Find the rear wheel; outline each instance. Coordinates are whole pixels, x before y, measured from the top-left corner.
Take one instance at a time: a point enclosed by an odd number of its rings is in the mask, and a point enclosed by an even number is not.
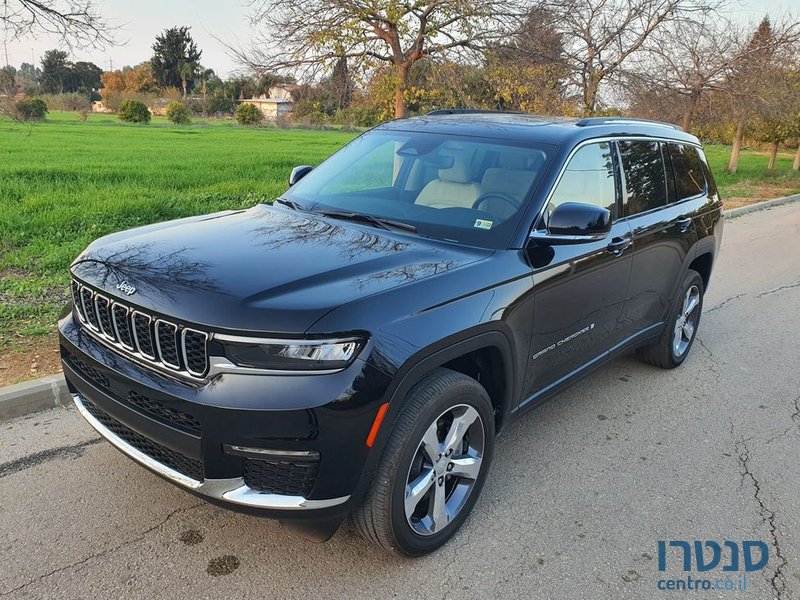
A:
[[[492,404],[484,388],[475,380],[465,375],[444,369],[437,369],[420,381],[411,391],[388,441],[371,489],[365,501],[353,516],[353,524],[362,536],[388,550],[410,555],[421,555],[435,550],[452,537],[466,518],[477,500],[486,476],[494,448],[494,426]]]
[[[690,350],[695,338],[702,311],[704,288],[703,279],[696,271],[688,270],[674,300],[668,317],[667,324],[657,341],[649,345],[638,349],[637,354],[642,361],[663,368],[671,369],[678,366],[684,361]]]

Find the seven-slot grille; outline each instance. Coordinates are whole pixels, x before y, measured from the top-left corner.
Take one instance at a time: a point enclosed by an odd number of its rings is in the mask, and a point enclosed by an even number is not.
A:
[[[135,356],[144,362],[195,377],[203,377],[209,369],[206,344],[208,337],[206,333],[158,318],[105,296],[73,280],[72,285],[73,304],[80,321],[93,333],[114,347]]]

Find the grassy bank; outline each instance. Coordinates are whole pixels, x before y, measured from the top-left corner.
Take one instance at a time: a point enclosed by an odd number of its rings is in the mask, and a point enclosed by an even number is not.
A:
[[[290,169],[297,164],[316,164],[353,137],[353,133],[240,127],[229,121],[198,121],[187,127],[175,127],[157,116],[149,126],[122,124],[112,115],[90,115],[87,123],[80,122],[73,113],[51,113],[45,123],[27,127],[0,121],[0,353],[23,347],[38,334],[52,334],[55,320],[66,305],[67,266],[90,241],[106,233],[153,222],[228,208],[246,207],[282,192]],[[735,205],[800,191],[800,174],[791,171],[791,154],[781,154],[775,174],[767,172],[767,154],[743,151],[738,174],[725,173],[730,148],[712,145],[706,150],[724,197]]]
[[[282,192],[290,169],[299,164],[316,164],[354,137],[351,133],[240,127],[229,121],[201,121],[187,127],[176,127],[157,117],[149,126],[126,125],[107,115],[93,115],[83,124],[72,113],[50,113],[47,122],[30,127],[0,122],[0,348],[21,337],[53,331],[53,322],[65,304],[66,269],[74,257],[92,240],[106,233],[153,222],[224,209],[249,206]]]

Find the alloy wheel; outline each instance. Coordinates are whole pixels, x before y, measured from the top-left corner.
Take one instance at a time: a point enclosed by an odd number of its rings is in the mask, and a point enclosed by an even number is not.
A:
[[[698,286],[692,285],[687,291],[683,302],[681,310],[675,322],[672,347],[674,355],[679,358],[686,352],[693,338],[699,317],[700,297],[700,292]]]
[[[425,431],[410,466],[406,481],[404,505],[407,522],[416,533],[426,536],[441,532],[459,514],[473,490],[481,469],[485,440],[484,424],[477,410],[467,404],[460,404],[450,408],[437,417]]]

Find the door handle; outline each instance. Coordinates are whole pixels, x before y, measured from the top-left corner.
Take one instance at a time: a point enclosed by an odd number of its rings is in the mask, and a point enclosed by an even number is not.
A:
[[[619,237],[611,239],[613,240],[608,244],[607,249],[608,251],[616,256],[620,256],[631,244],[631,238],[627,237]]]
[[[686,233],[691,226],[693,221],[690,217],[683,217],[677,219],[673,221],[674,225],[678,228],[681,233]]]

